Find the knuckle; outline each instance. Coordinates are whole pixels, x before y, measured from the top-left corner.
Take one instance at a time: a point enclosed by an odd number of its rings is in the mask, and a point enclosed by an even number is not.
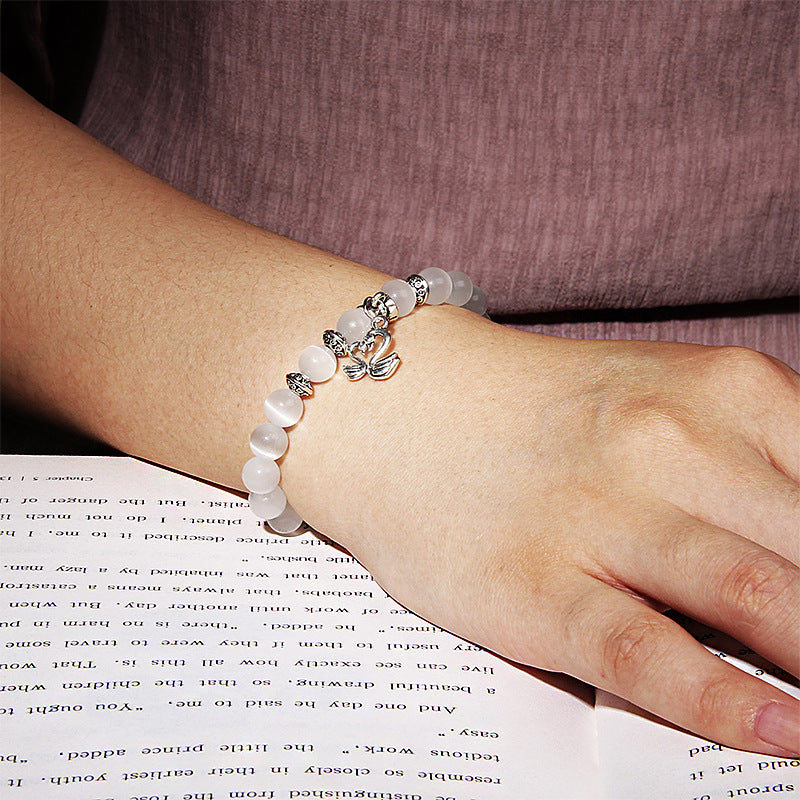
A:
[[[657,662],[664,638],[663,625],[658,618],[636,617],[626,621],[621,625],[610,631],[606,638],[603,653],[603,676],[611,679],[615,686],[624,691],[629,691],[640,681],[646,679],[649,671],[648,666]]]
[[[715,729],[730,716],[731,698],[741,691],[741,680],[738,676],[716,675],[700,682],[697,686],[693,702],[688,703],[686,707],[691,711],[694,730],[710,731]]]
[[[721,596],[726,608],[734,614],[733,621],[748,628],[756,628],[768,621],[783,620],[792,607],[796,609],[799,584],[796,571],[788,569],[778,557],[768,552],[756,551],[746,554],[736,559],[723,575],[721,583]]]
[[[628,414],[625,436],[628,444],[638,452],[682,453],[692,448],[694,438],[690,426],[679,414],[666,407],[648,407],[637,409]]]
[[[769,362],[768,358],[757,351],[745,347],[735,346],[722,346],[710,351],[712,360],[712,367],[724,374],[746,375],[760,373]]]
[[[733,386],[737,385],[762,391],[767,387],[776,388],[783,387],[797,391],[797,379],[788,368],[778,360],[770,356],[745,347],[733,346],[713,348],[710,352],[710,362],[707,376],[719,386]]]

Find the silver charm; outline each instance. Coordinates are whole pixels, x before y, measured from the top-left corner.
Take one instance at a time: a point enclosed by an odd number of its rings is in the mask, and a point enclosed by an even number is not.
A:
[[[385,321],[381,327],[385,327],[389,323],[395,321],[399,316],[398,308],[394,300],[385,292],[379,291],[372,296],[365,299],[361,306],[370,319],[382,318]]]
[[[348,349],[348,354],[355,363],[343,366],[343,371],[346,377],[352,381],[358,380],[366,375],[375,380],[385,380],[393,374],[400,362],[400,358],[397,353],[385,354],[391,345],[391,335],[387,329],[382,327],[373,327],[362,340],[351,345]],[[377,338],[381,339],[378,349],[373,352]]]
[[[329,329],[324,332],[322,338],[323,344],[333,351],[337,357],[342,357],[347,355],[347,344],[345,338],[339,331]]]
[[[301,373],[297,372],[286,374],[286,384],[290,390],[301,397],[310,397],[313,393],[313,388],[309,379]]]
[[[416,305],[420,305],[424,304],[428,297],[429,289],[427,281],[420,275],[416,274],[413,274],[406,279],[406,282],[413,288],[416,294]]]

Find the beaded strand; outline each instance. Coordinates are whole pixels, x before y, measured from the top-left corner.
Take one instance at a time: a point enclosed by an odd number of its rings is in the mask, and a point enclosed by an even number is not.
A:
[[[277,462],[286,452],[289,441],[286,429],[300,422],[304,409],[303,398],[313,395],[313,384],[326,382],[335,374],[339,358],[349,357],[354,362],[342,367],[348,380],[357,380],[366,375],[378,381],[391,376],[400,363],[397,353],[384,354],[392,343],[388,325],[398,318],[410,314],[416,306],[426,303],[430,305],[452,304],[485,316],[488,304],[486,296],[463,272],[443,270],[435,267],[426,269],[404,280],[392,279],[385,283],[379,292],[365,300],[362,305],[341,315],[334,330],[325,330],[322,344],[312,344],[301,353],[298,362],[299,371],[286,374],[287,387],[272,392],[265,400],[266,421],[255,428],[250,437],[250,446],[253,456],[243,467],[242,480],[249,493],[250,509],[276,533],[285,537],[303,534],[303,520],[288,502],[280,485],[280,469]]]

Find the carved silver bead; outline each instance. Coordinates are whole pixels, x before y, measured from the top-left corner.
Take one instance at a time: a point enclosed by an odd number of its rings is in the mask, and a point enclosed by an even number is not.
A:
[[[416,305],[420,305],[424,304],[428,297],[429,290],[427,281],[420,275],[416,274],[413,274],[406,279],[406,282],[413,288],[416,294]]]
[[[336,356],[343,357],[347,355],[347,342],[344,336],[336,330],[329,329],[323,332],[322,339],[325,346],[326,346],[334,352]]]
[[[297,512],[288,505],[280,484],[280,468],[276,462],[287,450],[288,430],[300,422],[304,409],[303,399],[313,395],[313,383],[323,383],[334,375],[340,358],[348,357],[351,363],[343,363],[342,370],[347,379],[354,381],[366,376],[374,380],[384,380],[393,375],[400,363],[400,356],[392,350],[391,322],[412,312],[416,305],[446,302],[461,303],[471,283],[461,273],[448,273],[435,267],[402,279],[388,280],[379,292],[365,299],[363,305],[342,314],[335,329],[325,330],[322,336],[324,347],[313,343],[300,354],[298,371],[286,375],[286,388],[275,389],[266,399],[264,405],[267,421],[252,432],[250,444],[254,457],[246,464],[242,474],[243,483],[250,490],[249,503],[253,513],[279,535],[292,535],[302,532],[303,523]],[[483,313],[488,305],[484,294],[473,285],[470,299],[462,306]]]
[[[300,397],[310,397],[313,393],[313,388],[311,383],[307,377],[301,373],[297,372],[286,374],[286,383],[289,389]]]
[[[378,317],[384,319],[384,325],[394,321],[400,316],[396,302],[386,292],[380,291],[364,300],[362,307],[369,317],[373,320]]]

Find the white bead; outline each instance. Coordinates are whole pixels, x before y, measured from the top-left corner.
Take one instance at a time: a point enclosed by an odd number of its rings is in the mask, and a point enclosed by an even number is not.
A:
[[[304,531],[300,529],[302,525],[302,519],[292,507],[287,503],[283,511],[277,517],[266,520],[268,525],[275,533],[286,536],[294,536],[302,534]]]
[[[336,330],[344,336],[349,345],[362,340],[366,334],[371,328],[371,321],[363,309],[359,308],[345,312],[339,319],[336,326]]]
[[[288,389],[280,389],[270,393],[265,402],[265,412],[269,421],[284,428],[289,427],[297,423],[303,414],[303,401],[298,395]]]
[[[488,306],[488,300],[484,292],[478,286],[473,286],[472,295],[470,299],[465,303],[463,307],[480,315],[484,315],[486,313]]]
[[[268,520],[279,516],[283,511],[286,505],[286,498],[284,493],[279,486],[269,493],[250,493],[248,498],[251,510],[260,519]]]
[[[299,359],[300,372],[306,376],[309,380],[315,383],[327,381],[334,375],[337,365],[337,359],[335,355],[328,347],[321,345],[311,345],[301,352]]]
[[[274,490],[280,482],[280,469],[274,460],[262,458],[257,456],[250,459],[244,466],[242,473],[242,480],[246,488],[251,492],[259,494],[265,494]]]
[[[429,292],[426,303],[433,305],[443,304],[452,291],[452,282],[448,273],[442,269],[435,267],[424,269],[419,274],[428,282]]]
[[[414,290],[406,281],[398,279],[393,279],[384,284],[381,290],[391,297],[397,305],[399,317],[407,316],[415,308],[416,302],[416,294]]]
[[[288,436],[283,428],[272,423],[267,422],[260,425],[252,432],[250,440],[250,447],[254,455],[276,460],[284,454],[288,446]]]
[[[458,271],[449,271],[448,274],[451,279],[452,285],[452,289],[450,294],[446,301],[449,305],[462,306],[470,300],[473,288],[473,284],[471,280],[465,273]]]

